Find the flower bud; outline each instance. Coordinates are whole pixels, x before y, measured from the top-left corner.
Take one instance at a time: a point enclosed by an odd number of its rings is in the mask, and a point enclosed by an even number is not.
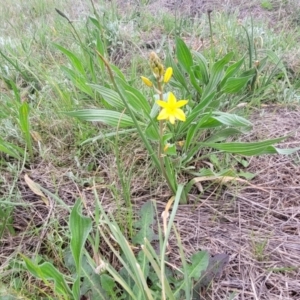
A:
[[[146,78],[148,77],[141,76],[141,78],[144,84],[148,86],[148,87],[152,87],[153,85],[153,84],[150,79]]]
[[[164,83],[168,83],[171,78],[173,74],[173,69],[170,67],[169,66],[166,70],[165,74],[164,75]]]

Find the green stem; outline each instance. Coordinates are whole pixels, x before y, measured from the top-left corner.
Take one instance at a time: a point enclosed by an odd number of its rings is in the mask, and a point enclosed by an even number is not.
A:
[[[109,64],[106,60],[101,53],[96,50],[95,50],[98,55],[104,63],[108,70],[109,75],[113,85],[118,94],[119,94],[121,99],[124,104],[124,105],[129,112],[132,119],[139,134],[142,139],[143,142],[149,153],[155,164],[158,169],[158,170],[162,171],[160,162],[153,149],[151,145],[142,130],[133,112],[128,103],[128,102],[123,95],[115,81],[112,71]]]
[[[166,171],[163,156],[163,147],[164,149],[163,140],[163,120],[159,121],[159,133],[160,139],[158,149],[158,156],[160,164],[160,168],[162,172],[163,175],[167,181],[169,187],[174,194],[176,194],[176,186],[173,185]],[[157,78],[157,85],[159,93],[159,98],[162,102],[163,100],[163,88],[159,78],[158,80]]]

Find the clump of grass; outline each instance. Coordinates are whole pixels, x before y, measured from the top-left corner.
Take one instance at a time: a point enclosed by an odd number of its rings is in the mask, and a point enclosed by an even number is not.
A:
[[[87,294],[94,299],[120,299],[125,297],[135,299],[190,299],[208,287],[214,278],[208,274],[221,274],[226,264],[212,259],[206,251],[196,252],[190,257],[186,257],[180,229],[174,222],[180,201],[187,201],[195,184],[201,193],[203,181],[222,183],[234,180],[244,172],[234,172],[232,169],[248,162],[236,155],[283,151],[272,146],[278,139],[264,143],[247,144],[227,143],[227,139],[244,132],[250,124],[245,118],[231,113],[240,103],[258,106],[276,95],[276,102],[280,98],[285,102],[295,101],[298,89],[296,71],[289,72],[281,59],[286,50],[296,46],[295,30],[285,34],[271,30],[263,23],[252,22],[249,16],[239,23],[236,16],[213,12],[206,16],[184,19],[179,13],[174,16],[162,13],[157,16],[147,12],[147,1],[133,12],[134,19],[119,14],[115,2],[110,7],[101,2],[102,11],[91,1],[93,14],[84,19],[70,10],[70,3],[33,1],[9,7],[1,25],[4,35],[1,39],[1,101],[5,104],[0,116],[1,125],[0,148],[1,184],[6,187],[0,202],[1,209],[0,237],[6,241],[21,239],[18,250],[23,253],[22,257],[4,245],[0,271],[5,286],[0,293],[17,297],[37,297],[71,299]],[[156,86],[159,91],[146,89],[138,77],[145,74],[153,85],[169,84],[169,90],[190,103],[185,111],[187,123],[171,125],[167,123],[155,124],[158,108],[155,104],[155,94],[160,94],[160,101],[165,100],[164,90]],[[151,50],[158,51],[166,67],[173,68],[173,78],[166,82],[152,75],[145,58],[149,56],[143,45],[144,31],[159,31],[158,39]],[[165,200],[162,225],[158,221],[160,217],[150,201],[140,208],[139,201],[151,196]],[[267,241],[252,243],[252,256],[259,261],[265,261],[269,256],[266,245]],[[170,240],[175,237],[179,260],[176,266],[169,258]],[[34,180],[30,191],[24,187],[23,174],[28,173]],[[117,82],[117,90],[107,74],[108,66]],[[44,188],[43,173],[51,178],[49,188]],[[158,145],[160,148],[156,163],[152,161]],[[82,121],[67,116],[66,111],[71,115],[81,117]],[[243,174],[247,181],[254,174]],[[147,141],[144,146],[140,139],[143,135]],[[139,125],[141,129],[140,137],[136,134]],[[165,182],[162,176],[164,167],[166,171]],[[44,171],[35,173],[38,166]],[[207,151],[208,145],[216,150]],[[215,220],[222,214],[218,210]],[[198,247],[205,248],[200,240]],[[218,149],[229,153],[217,153]],[[135,189],[143,181],[143,186]]]

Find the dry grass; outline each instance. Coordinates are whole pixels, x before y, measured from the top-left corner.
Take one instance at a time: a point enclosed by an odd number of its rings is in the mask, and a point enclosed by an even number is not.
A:
[[[300,215],[299,198],[300,166],[299,157],[262,156],[250,159],[250,164],[246,171],[257,174],[251,186],[224,188],[211,192],[207,191],[201,195],[193,194],[189,205],[181,205],[174,221],[180,233],[185,252],[188,257],[200,249],[207,250],[212,254],[225,253],[231,257],[221,277],[207,290],[200,291],[199,299],[227,299],[232,291],[236,293],[236,299],[276,299],[281,300],[300,299],[300,281],[298,265],[300,253]],[[123,200],[115,201],[109,185],[114,185],[117,189],[121,188],[117,175],[111,171],[116,168],[113,154],[100,158],[97,171],[92,173],[83,173],[78,177],[85,178],[95,175],[103,179],[100,184],[94,186],[76,182],[68,175],[72,169],[41,164],[31,171],[26,172],[35,181],[54,193],[58,186],[57,194],[66,204],[72,205],[77,197],[82,197],[88,209],[92,211],[94,206],[94,190],[95,188],[106,210],[117,216],[125,213]],[[64,225],[68,213],[50,197],[50,206],[46,207],[37,196],[30,191],[21,176],[18,186],[25,203],[30,203],[29,209],[17,208],[14,226],[18,233],[15,237],[4,239],[1,245],[1,263],[5,265],[16,248],[24,253],[40,251],[47,242],[47,231],[41,229],[40,238],[35,238],[30,235],[32,228],[44,226],[54,219]],[[295,125],[299,122],[298,117],[300,109],[296,110],[274,106],[261,109],[259,114],[252,115],[254,129],[246,139],[253,140],[287,134],[294,130],[293,137],[288,138],[286,147],[300,146],[299,137],[299,130],[294,131]],[[170,195],[162,185],[155,191],[150,190],[151,178],[147,164],[147,158],[142,151],[137,150],[135,168],[131,180],[131,197],[137,211],[146,200],[155,199],[160,213],[164,208],[166,201]],[[170,238],[170,263],[181,264],[175,235]],[[128,150],[125,159],[126,169],[133,165]]]
[[[206,291],[199,291],[199,299],[228,299],[231,292],[236,292],[236,299],[275,300],[300,299],[300,275],[298,266],[300,254],[300,186],[300,156],[299,152],[291,157],[265,156],[250,159],[249,167],[245,170],[256,174],[251,186],[237,187],[217,187],[200,195],[196,194],[191,195],[191,204],[180,206],[174,222],[180,233],[185,252],[188,257],[199,249],[208,250],[211,254],[226,253],[231,257],[221,277]],[[35,252],[46,251],[47,235],[53,219],[62,225],[67,225],[68,212],[49,196],[50,205],[46,206],[28,187],[24,180],[25,172],[33,180],[56,195],[68,205],[72,205],[79,196],[83,199],[87,209],[92,211],[94,206],[94,190],[96,190],[106,210],[120,216],[125,212],[124,199],[118,199],[112,190],[121,190],[120,180],[116,171],[116,161],[113,153],[101,153],[93,158],[96,168],[92,171],[77,170],[73,158],[76,154],[75,146],[67,150],[61,146],[68,158],[60,158],[64,163],[50,163],[51,159],[45,159],[23,171],[17,183],[17,188],[21,198],[27,206],[14,209],[14,220],[15,236],[5,235],[0,244],[0,265],[3,270],[15,253],[20,252],[28,255]],[[151,190],[155,174],[149,167],[149,160],[143,149],[136,148],[134,144],[131,149],[125,148],[121,153],[124,169],[131,170],[131,198],[136,211],[149,199],[155,199],[160,212],[165,209],[166,200],[171,196],[165,186],[159,184],[155,190]],[[284,147],[300,147],[299,117],[300,107],[287,108],[274,105],[260,108],[251,118],[255,129],[244,139],[252,141],[292,134],[285,142]],[[220,6],[220,1],[186,1],[182,9],[179,1],[160,1],[151,1],[147,9],[155,13],[159,7],[173,13],[177,4],[181,11],[191,17],[197,14],[201,14],[210,8],[215,10],[224,9],[230,14],[238,5],[241,17],[252,13],[256,17],[263,18],[267,17],[272,25],[283,19],[291,12],[293,5],[299,8],[296,2],[288,1],[288,6],[281,6],[278,0],[272,11],[267,11],[261,8],[257,1],[223,1]],[[170,239],[170,263],[180,264],[175,235]],[[98,178],[99,182],[94,187],[89,178]],[[10,183],[13,179],[8,171],[4,176]],[[81,163],[88,165],[91,159],[87,156]],[[76,10],[71,12],[75,18],[81,12]],[[31,234],[35,228],[40,231],[40,235]],[[8,193],[3,186],[2,194]],[[72,143],[67,138],[66,145]],[[294,57],[291,64],[299,58]],[[147,39],[156,39],[150,35]],[[135,161],[131,160],[134,152]],[[62,139],[57,144],[63,144]]]

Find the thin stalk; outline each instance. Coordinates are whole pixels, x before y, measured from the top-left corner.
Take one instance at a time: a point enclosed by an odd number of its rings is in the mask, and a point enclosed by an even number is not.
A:
[[[95,50],[98,55],[105,65],[107,67],[109,75],[115,89],[120,96],[120,97],[126,108],[128,110],[137,130],[142,140],[155,164],[158,169],[158,170],[162,172],[160,162],[155,153],[151,145],[148,140],[143,133],[143,132],[134,114],[128,104],[128,103],[123,95],[115,81],[112,71],[109,64],[106,60],[101,53],[96,50]]]
[[[211,16],[212,10],[210,9],[207,10],[209,24],[210,34],[210,42],[211,52],[212,60],[214,60],[215,56],[214,50],[213,35],[212,24],[211,20]]]
[[[174,187],[166,171],[164,163],[163,154],[163,130],[163,120],[159,121],[159,134],[160,138],[158,150],[158,156],[160,164],[160,167],[163,175],[167,181],[169,187],[175,195],[176,191],[176,187]],[[159,79],[157,79],[157,85],[159,93],[159,98],[162,102],[163,100],[163,88],[161,83]]]

